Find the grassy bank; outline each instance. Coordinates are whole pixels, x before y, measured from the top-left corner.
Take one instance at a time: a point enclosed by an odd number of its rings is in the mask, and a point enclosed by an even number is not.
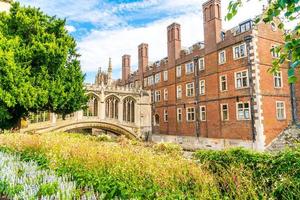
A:
[[[49,168],[53,170],[59,175],[70,174],[79,188],[83,188],[87,186],[92,187],[95,191],[106,195],[106,199],[117,197],[124,199],[134,198],[141,199],[217,199],[221,198],[220,193],[212,175],[194,162],[185,160],[181,156],[174,154],[157,154],[155,149],[147,148],[140,144],[131,144],[126,140],[117,143],[107,142],[100,142],[94,137],[75,134],[52,134],[32,135],[10,134],[0,135],[0,146],[4,149],[8,149],[19,154],[24,161],[35,160],[42,168]]]

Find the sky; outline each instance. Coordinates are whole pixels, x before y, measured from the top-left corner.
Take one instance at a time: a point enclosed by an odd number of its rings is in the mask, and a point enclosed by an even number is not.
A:
[[[127,54],[131,55],[131,71],[137,70],[137,46],[141,43],[149,43],[149,61],[155,62],[167,56],[167,26],[174,22],[181,24],[182,46],[187,47],[191,46],[196,43],[203,40],[203,30],[202,5],[206,0],[101,0],[19,0],[21,4],[28,6],[28,5],[41,8],[45,12],[50,15],[66,19],[67,23],[66,28],[69,32],[77,41],[78,51],[81,55],[80,59],[82,70],[86,75],[85,82],[90,83],[94,82],[95,74],[100,66],[103,70],[107,69],[109,57],[112,57],[113,69],[113,79],[121,78],[121,59],[122,55]],[[234,19],[228,22],[223,19],[223,29],[226,30],[238,25],[241,22],[254,17],[262,12],[263,2],[256,0],[251,0],[244,5]],[[224,19],[229,2],[229,0],[222,0],[222,18]]]

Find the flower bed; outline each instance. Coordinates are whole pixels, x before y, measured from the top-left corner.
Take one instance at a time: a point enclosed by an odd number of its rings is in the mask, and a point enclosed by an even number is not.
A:
[[[82,194],[82,192],[76,189],[76,183],[71,181],[69,177],[65,176],[57,177],[52,171],[48,170],[44,170],[40,169],[36,163],[32,161],[26,162],[20,160],[19,156],[14,155],[2,152],[0,152],[0,197],[4,198],[15,199],[72,199],[80,197],[83,199],[96,199],[96,194],[91,190],[86,189],[86,191]]]

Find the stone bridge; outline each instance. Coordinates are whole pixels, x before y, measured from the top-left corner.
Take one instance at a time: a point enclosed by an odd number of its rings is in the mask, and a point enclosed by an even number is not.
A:
[[[150,104],[151,98],[148,92],[136,88],[114,87],[110,87],[102,85],[87,85],[86,87],[89,98],[86,110],[81,110],[69,115],[63,120],[60,116],[53,113],[41,112],[34,114],[26,121],[30,122],[24,126],[20,131],[22,133],[34,133],[57,132],[68,132],[85,129],[99,129],[118,135],[123,135],[131,139],[140,139],[151,132],[151,108]]]

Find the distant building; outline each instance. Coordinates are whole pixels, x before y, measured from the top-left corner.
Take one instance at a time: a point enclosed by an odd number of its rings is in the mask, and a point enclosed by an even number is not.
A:
[[[280,55],[269,51],[274,47],[283,43],[283,33],[277,29],[276,24],[269,25],[262,23],[255,25],[252,20],[248,20],[229,30],[222,30],[221,5],[221,0],[209,0],[202,5],[203,13],[204,41],[198,43],[187,49],[181,47],[181,25],[173,22],[167,29],[168,56],[152,64],[148,60],[149,45],[142,42],[138,47],[138,70],[131,74],[130,55],[123,55],[122,60],[122,76],[121,85],[132,86],[141,86],[152,93],[152,109],[153,141],[174,141],[192,148],[203,147],[216,149],[231,146],[242,146],[262,150],[276,138],[288,125],[292,119],[290,86],[287,81],[287,74],[288,65],[284,64],[277,75],[273,76],[267,71],[272,65],[272,60]],[[298,107],[299,111],[300,87],[299,83],[296,87],[298,98]]]
[[[10,5],[9,1],[6,1],[0,0],[0,12],[7,11],[9,11]]]

